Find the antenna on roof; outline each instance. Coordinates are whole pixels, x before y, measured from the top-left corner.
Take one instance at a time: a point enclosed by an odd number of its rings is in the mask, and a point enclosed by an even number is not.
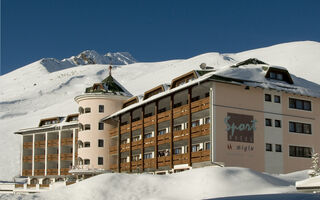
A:
[[[111,74],[112,66],[110,64],[109,69],[109,76],[111,76]]]

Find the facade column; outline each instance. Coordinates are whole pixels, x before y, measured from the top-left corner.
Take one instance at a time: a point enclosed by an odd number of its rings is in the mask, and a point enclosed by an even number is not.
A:
[[[192,87],[189,87],[188,90],[188,165],[191,166],[191,155],[192,145],[191,128],[192,119],[191,112],[191,101],[192,91]]]
[[[59,131],[58,147],[58,175],[61,175],[60,168],[61,170],[61,131]]]
[[[120,138],[121,132],[121,115],[119,116],[118,125],[118,161],[117,159],[118,164],[117,162],[118,167],[118,171],[120,174],[121,170],[121,146],[120,148],[121,142],[121,136]]]
[[[145,107],[143,104],[142,109],[142,122],[141,137],[142,142],[141,153],[141,163],[142,173],[144,170],[144,119]]]
[[[129,147],[129,172],[132,172],[132,111],[130,111],[130,116],[129,121],[130,119],[129,124],[130,122],[129,129],[130,127],[129,132],[129,142],[130,140]]]
[[[173,108],[174,100],[174,96],[172,93],[170,96],[170,112],[171,110],[170,115],[170,168],[172,169],[174,168],[173,161],[173,152],[174,154],[173,149],[174,149],[173,146]]]
[[[47,160],[48,156],[48,144],[47,146],[48,140],[48,132],[46,132],[45,135],[45,176],[47,176],[48,162],[48,158]]]
[[[33,134],[32,150],[32,176],[34,176],[35,164],[35,134]]]
[[[158,169],[158,99],[155,103],[155,123],[156,121],[155,126],[155,145],[154,149],[155,161],[155,169]]]
[[[72,156],[72,167],[76,166],[75,165],[75,159],[76,155],[75,157],[76,153],[75,155],[76,151],[76,129],[73,129],[73,145],[72,149],[73,147],[72,151],[73,155]]]

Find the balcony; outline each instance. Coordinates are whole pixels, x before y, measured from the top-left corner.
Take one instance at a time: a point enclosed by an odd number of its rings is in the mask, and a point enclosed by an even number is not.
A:
[[[204,135],[208,135],[210,132],[210,124],[204,124],[199,126],[193,127],[191,129],[191,134],[192,138],[202,136]]]
[[[132,161],[132,165],[131,163],[132,166],[132,170],[138,170],[136,169],[140,170],[138,169],[142,170],[142,161],[140,160],[138,161]]]
[[[69,170],[69,168],[61,168],[60,171],[60,175],[70,175]]]
[[[118,135],[118,128],[114,128],[110,130],[109,133],[110,137],[113,137]]]
[[[187,164],[188,162],[188,155],[186,152],[185,154],[181,154],[173,155],[173,163],[174,165],[183,164]]]
[[[45,160],[45,155],[35,155],[35,162],[44,162]]]
[[[144,147],[154,146],[155,144],[155,139],[153,136],[152,138],[148,138],[144,139]]]
[[[22,171],[22,176],[32,176],[32,169],[26,169]]]
[[[72,161],[73,157],[73,154],[71,153],[63,153],[65,154],[61,154],[60,157],[61,160],[65,160]]]
[[[38,141],[36,142],[35,143],[35,148],[45,148],[45,141]]]
[[[157,140],[158,138],[158,145],[166,143],[169,143],[170,141],[170,134],[169,133],[165,133],[167,134],[158,135]]]
[[[61,141],[61,146],[72,146],[73,144],[73,138],[62,138]]]
[[[144,168],[155,168],[155,158],[150,158],[152,159],[145,159],[144,162]]]
[[[189,104],[185,105],[184,105],[173,109],[173,118],[178,118],[182,116],[187,115],[189,110],[188,105]]]
[[[47,156],[47,160],[50,161],[58,161],[58,154],[48,154]]]
[[[132,144],[132,150],[134,150],[142,148],[142,140],[137,140],[139,141],[133,141]]]
[[[51,186],[48,184],[40,184],[39,187],[42,188],[49,188]]]
[[[117,146],[110,146],[109,149],[110,154],[117,154],[117,150],[118,150]]]
[[[168,121],[170,118],[171,111],[169,110],[164,112],[163,112],[159,114],[158,115],[158,123],[165,122],[163,121]]]
[[[47,175],[58,175],[58,169],[47,169]]]
[[[144,127],[147,127],[152,125],[155,124],[155,116],[151,116],[144,119]]]
[[[210,150],[205,150],[203,151],[192,152],[191,155],[191,159],[192,163],[200,162],[209,161],[210,161]]]
[[[184,130],[174,131],[173,134],[173,141],[184,140],[184,139],[188,139],[188,134],[189,136],[188,129],[186,129]]]
[[[118,166],[117,164],[110,164],[110,169],[113,170],[117,170]]]
[[[158,165],[159,167],[166,166],[170,165],[170,156],[160,156],[162,157],[158,157]]]
[[[206,98],[202,99],[201,99],[197,101],[191,103],[191,111],[192,113],[207,109],[209,108],[209,97]]]
[[[23,162],[32,162],[32,155],[27,155],[29,156],[23,156]]]
[[[57,139],[53,140],[48,140],[48,142],[47,146],[50,147],[57,147],[59,142],[59,140]]]
[[[121,126],[121,133],[125,133],[130,131],[130,124],[126,124],[126,125]]]
[[[44,176],[45,172],[45,169],[35,169],[34,171],[34,175],[37,176]]]
[[[139,129],[143,128],[142,127],[142,120],[138,120],[140,121],[136,121],[132,123],[132,131]]]
[[[26,149],[32,149],[33,147],[33,142],[24,142],[23,144],[23,148]]]
[[[130,163],[128,162],[124,163],[121,163],[120,165],[121,171],[129,171],[130,167]]]
[[[125,143],[127,144],[121,144],[120,148],[120,152],[124,152],[129,151],[130,147],[130,143]]]

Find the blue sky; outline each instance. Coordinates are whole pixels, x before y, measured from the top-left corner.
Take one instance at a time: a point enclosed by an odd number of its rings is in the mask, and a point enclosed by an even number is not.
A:
[[[76,55],[87,49],[93,49],[100,53],[123,51],[128,51],[139,61],[158,61],[182,58],[187,58],[208,52],[233,53],[256,48],[263,47],[285,42],[307,40],[320,41],[320,0],[314,0],[280,0],[219,0],[161,0],[157,1],[152,0],[33,0],[1,0],[1,69],[0,74],[4,74],[15,69],[45,57],[52,57],[60,59]]]

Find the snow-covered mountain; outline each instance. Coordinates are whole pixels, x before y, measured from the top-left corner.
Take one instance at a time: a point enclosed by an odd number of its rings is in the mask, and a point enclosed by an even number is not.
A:
[[[277,65],[285,67],[293,74],[297,76],[302,77],[320,84],[320,68],[320,46],[319,42],[306,41],[287,43],[233,54],[207,53],[187,59],[174,60],[152,63],[136,63],[133,57],[127,53],[121,53],[109,54],[101,56],[94,51],[86,51],[82,53],[86,56],[80,55],[62,60],[50,59],[43,59],[27,65],[7,74],[0,76],[0,84],[2,87],[0,91],[0,125],[1,129],[0,152],[1,150],[0,158],[1,162],[0,169],[0,180],[7,180],[19,174],[20,162],[20,137],[12,133],[19,129],[37,126],[40,118],[44,118],[52,116],[60,116],[77,112],[77,106],[73,99],[77,95],[83,93],[85,88],[104,79],[108,74],[108,65],[111,59],[114,68],[112,74],[128,91],[134,95],[142,94],[144,91],[163,83],[170,83],[173,78],[194,69],[199,69],[199,64],[204,63],[215,68],[219,68],[237,63],[246,59],[253,57],[273,65]]]

